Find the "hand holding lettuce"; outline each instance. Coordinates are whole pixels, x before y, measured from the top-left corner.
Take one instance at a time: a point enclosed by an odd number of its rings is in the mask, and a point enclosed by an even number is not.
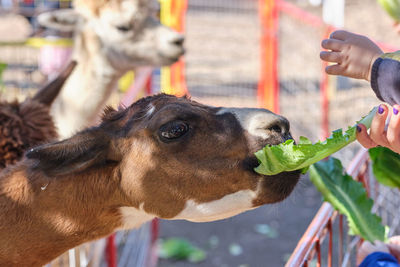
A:
[[[331,136],[324,141],[313,144],[305,137],[300,137],[299,144],[296,145],[293,140],[288,140],[284,143],[274,146],[267,146],[254,154],[256,155],[261,164],[254,170],[259,173],[266,175],[274,175],[278,173],[289,171],[302,170],[302,173],[307,172],[309,166],[331,155],[356,140],[356,126],[353,126],[343,133],[342,129],[334,131]],[[377,108],[374,108],[369,114],[358,122],[364,124],[368,129],[376,112]]]
[[[321,161],[356,140],[356,126],[353,126],[343,133],[342,129],[334,131],[331,136],[324,141],[313,144],[305,137],[301,137],[299,144],[295,144],[293,140],[289,140],[279,145],[273,146],[267,146],[263,149],[255,153],[261,164],[255,170],[260,173],[266,175],[273,175],[282,172],[300,170],[305,174],[310,167],[310,179],[322,194],[325,201],[327,201],[342,214],[347,215],[350,233],[359,235],[366,240],[373,242],[377,240],[383,241],[387,241],[387,232],[385,227],[381,223],[381,219],[371,212],[373,202],[367,195],[361,183],[357,182],[350,176],[346,174],[341,163],[338,159],[331,158],[326,161]],[[388,158],[383,164],[382,161],[373,164],[380,166],[378,173],[384,173],[379,177],[387,177],[386,166],[392,166],[394,161],[398,160],[397,164],[400,171],[400,155],[397,159],[392,157]],[[376,112],[376,107],[365,117],[358,122],[364,124],[368,129]],[[391,182],[392,178],[380,178],[381,180],[386,179],[384,184],[396,185],[400,185],[400,172],[396,171],[393,175],[399,173],[397,182]],[[384,153],[380,150],[372,151],[371,158],[382,158],[376,153]]]

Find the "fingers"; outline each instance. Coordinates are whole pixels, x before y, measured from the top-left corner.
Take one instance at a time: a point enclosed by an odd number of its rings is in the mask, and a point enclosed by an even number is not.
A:
[[[389,249],[391,254],[396,257],[397,260],[400,261],[400,236],[394,236],[390,238],[389,239],[388,247]]]
[[[339,52],[335,52],[323,51],[321,52],[320,53],[320,58],[325,61],[339,63],[339,65],[342,61],[342,57],[340,53]]]
[[[399,112],[400,110],[400,106],[395,104],[392,111],[392,115],[390,121],[388,125],[387,133],[386,137],[390,147],[394,152],[400,153],[400,116]]]
[[[334,51],[339,51],[343,50],[343,48],[345,44],[343,41],[334,39],[326,39],[321,42],[321,46],[325,49],[331,50]]]
[[[361,145],[368,149],[374,147],[378,145],[386,147],[397,153],[400,153],[400,105],[395,105],[392,110],[390,119],[388,119],[389,122],[387,126],[387,130],[385,129],[386,125],[386,122],[390,112],[386,105],[379,105],[378,111],[375,115],[371,124],[370,132],[369,135],[365,126],[361,124],[357,125],[357,139]],[[400,237],[399,240],[400,243]]]
[[[395,245],[400,246],[400,235],[396,235],[398,236],[393,236],[389,238],[389,243]]]
[[[345,40],[349,37],[355,35],[355,34],[342,30],[338,30],[333,32],[332,32],[330,36],[331,39],[335,39],[344,41]]]
[[[342,65],[336,64],[334,65],[330,65],[325,68],[326,73],[330,74],[331,75],[341,75],[343,74],[345,70]]]
[[[390,146],[386,136],[385,127],[386,121],[388,114],[388,107],[385,105],[380,105],[378,109],[378,111],[374,117],[372,122],[371,125],[370,136],[373,141],[377,144],[383,146],[388,147]]]
[[[392,244],[388,244],[388,247],[391,255],[392,254],[399,262],[400,260],[400,246]]]
[[[357,252],[357,265],[359,265],[365,258],[365,257],[374,252],[378,252],[377,251],[389,253],[389,249],[384,243],[380,242],[376,242],[373,244],[367,241],[364,241],[361,246]]]
[[[362,124],[358,124],[360,125],[357,125],[357,139],[360,144],[364,147],[368,149],[372,148],[377,146],[377,144],[372,140],[368,134],[366,127]]]

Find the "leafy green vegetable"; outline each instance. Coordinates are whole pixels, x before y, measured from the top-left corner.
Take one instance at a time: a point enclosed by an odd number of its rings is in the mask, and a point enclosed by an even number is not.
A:
[[[4,85],[3,84],[3,73],[6,68],[7,68],[7,64],[0,62],[0,86]]]
[[[331,136],[324,141],[313,144],[305,137],[300,137],[299,144],[295,144],[293,140],[288,140],[284,143],[273,146],[267,146],[255,153],[256,156],[260,162],[260,165],[254,170],[259,173],[266,175],[274,175],[281,172],[298,170],[302,170],[302,173],[307,172],[309,166],[321,160],[338,151],[352,142],[356,140],[356,126],[353,126],[343,133],[342,129],[334,131]],[[358,122],[369,128],[376,111],[375,107],[368,115]]]
[[[350,176],[345,173],[340,160],[334,158],[330,158],[326,161],[322,161],[315,164],[310,167],[310,179],[322,194],[325,201],[327,201],[342,214],[347,216],[350,233],[355,235],[359,235],[366,240],[373,242],[377,240],[386,241],[387,237],[387,232],[385,228],[381,223],[381,218],[371,212],[373,204],[373,200],[368,197],[362,183],[356,181]]]
[[[375,177],[381,184],[391,187],[395,187],[400,188],[400,155],[394,152],[387,148],[383,147],[377,147],[369,150],[369,154],[372,162],[373,173]]]
[[[400,4],[399,0],[378,0],[378,2],[391,17],[396,21],[400,21]]]
[[[203,261],[206,257],[206,253],[202,250],[192,245],[191,243],[184,239],[178,238],[171,238],[161,242],[160,246],[159,255],[162,258],[167,258],[165,259],[172,258],[178,260],[187,260],[190,262],[195,263]]]

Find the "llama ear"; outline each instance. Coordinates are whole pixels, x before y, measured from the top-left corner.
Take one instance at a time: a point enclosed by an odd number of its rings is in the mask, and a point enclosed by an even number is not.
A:
[[[38,21],[41,26],[44,27],[57,30],[64,32],[73,32],[75,29],[78,22],[80,18],[80,15],[72,9],[62,9],[58,10],[41,13],[38,17]]]
[[[93,128],[80,133],[68,139],[59,142],[47,144],[33,148],[26,153],[26,158],[38,160],[37,161],[33,169],[41,170],[48,175],[64,175],[84,171],[92,167],[119,161],[121,158],[118,152],[116,146],[112,145],[111,138],[106,134],[97,128]]]
[[[59,93],[61,89],[65,82],[71,74],[77,64],[77,62],[75,61],[71,61],[59,74],[54,80],[49,83],[44,87],[37,92],[33,98],[35,100],[47,106],[50,106]]]

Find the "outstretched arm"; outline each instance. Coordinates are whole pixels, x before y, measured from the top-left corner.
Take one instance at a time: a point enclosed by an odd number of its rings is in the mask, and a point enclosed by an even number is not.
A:
[[[321,59],[325,61],[335,63],[326,68],[327,74],[340,75],[370,81],[372,88],[379,99],[391,105],[400,104],[400,51],[393,53],[389,53],[383,54],[379,47],[366,37],[345,31],[341,30],[332,33],[330,38],[322,41],[322,47],[329,50],[320,52]]]
[[[345,76],[370,81],[370,77],[372,66],[376,59],[384,52],[373,42],[369,38],[342,30],[339,30],[332,33],[329,39],[323,40],[321,44],[323,48],[328,49],[328,51],[321,51],[320,58],[325,61],[335,63],[335,64],[327,66],[326,71],[328,74]]]

